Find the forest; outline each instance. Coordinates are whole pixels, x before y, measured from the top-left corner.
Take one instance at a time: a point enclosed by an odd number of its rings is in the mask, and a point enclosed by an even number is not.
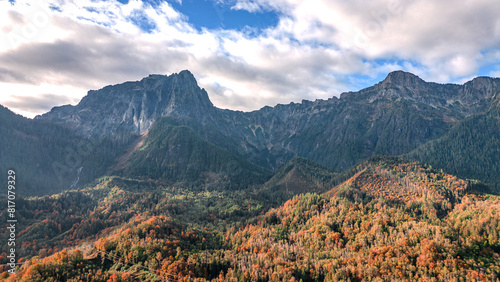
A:
[[[281,169],[279,175],[264,185],[243,189],[224,190],[209,186],[204,190],[170,186],[154,181],[130,179],[116,176],[103,178],[87,187],[50,196],[22,198],[17,201],[21,226],[18,233],[20,264],[15,278],[7,273],[5,263],[0,279],[9,281],[497,281],[500,270],[500,199],[479,182],[459,178],[428,166],[389,157],[373,157],[340,176],[300,159]],[[281,189],[275,189],[291,178],[296,182],[300,176],[303,184],[321,183],[312,194],[293,188],[286,197],[278,197]],[[8,254],[2,252],[0,260],[4,263]],[[2,210],[1,218],[6,220],[6,212]]]

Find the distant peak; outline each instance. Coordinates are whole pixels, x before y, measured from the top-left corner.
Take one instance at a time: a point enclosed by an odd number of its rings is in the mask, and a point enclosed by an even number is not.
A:
[[[170,75],[169,76],[161,74],[149,74],[148,78],[159,79],[171,77],[178,77],[190,80],[196,81],[196,80],[193,74],[188,70],[182,70],[181,72],[177,73],[173,73]]]
[[[197,80],[191,72],[187,70],[183,70],[178,73],[173,73],[169,75],[157,74],[151,74],[147,77],[144,78],[140,81],[161,81],[165,82],[169,81],[177,85],[181,85],[184,87],[193,87],[197,88],[198,86]]]
[[[399,71],[394,71],[388,74],[386,78],[382,81],[382,84],[386,84],[391,83],[396,85],[405,86],[410,86],[425,82],[422,79],[415,75],[411,73],[398,70]]]
[[[419,78],[419,77],[409,72],[407,72],[400,70],[390,72],[387,76],[386,79],[391,79],[405,77]]]
[[[150,74],[149,73],[148,78],[162,78],[167,77],[166,75],[158,74]]]
[[[194,77],[192,73],[188,70],[181,70],[183,71],[179,72],[179,75],[191,76]]]
[[[178,76],[186,80],[190,80],[196,82],[196,79],[192,73],[188,70],[182,70],[182,71],[178,73]]]

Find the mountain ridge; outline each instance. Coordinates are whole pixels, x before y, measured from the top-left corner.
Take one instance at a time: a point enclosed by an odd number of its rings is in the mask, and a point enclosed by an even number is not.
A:
[[[27,122],[43,122],[60,126],[83,138],[108,142],[114,153],[124,152],[146,132],[161,118],[168,118],[182,126],[192,129],[194,134],[205,141],[255,165],[272,171],[296,157],[309,159],[336,172],[341,172],[374,155],[398,155],[407,154],[419,147],[443,136],[455,126],[472,116],[485,113],[489,110],[497,108],[500,86],[500,78],[477,77],[461,85],[426,82],[413,74],[401,71],[390,72],[382,82],[356,92],[347,92],[326,100],[304,101],[300,103],[280,104],[273,107],[267,106],[255,111],[247,112],[219,109],[211,103],[207,92],[198,86],[195,78],[188,70],[170,75],[151,75],[138,81],[107,86],[98,90],[92,90],[75,106],[68,105],[54,108],[49,112]],[[125,165],[121,160],[131,160],[123,155],[114,164],[98,170],[110,172],[112,167]],[[21,151],[7,158],[27,159]],[[71,174],[76,174],[77,167],[71,166]],[[128,155],[139,149],[132,147]]]
[[[138,101],[124,100],[125,105],[116,114],[121,120],[114,120],[105,115],[99,118],[80,121],[80,131],[85,135],[127,134],[131,132],[137,134],[148,130],[158,117],[167,116],[192,128],[207,141],[249,159],[257,165],[273,169],[298,156],[308,158],[337,171],[341,171],[374,154],[389,154],[396,155],[409,152],[419,146],[444,134],[457,122],[471,115],[486,111],[493,97],[500,88],[500,78],[478,77],[462,85],[425,82],[416,75],[402,71],[393,71],[381,82],[356,92],[348,92],[326,100],[306,101],[271,107],[267,106],[255,111],[245,112],[219,109],[212,105],[205,90],[199,88],[193,75],[188,70],[168,76],[152,75],[138,82],[131,82],[107,87],[90,93],[97,95],[118,97],[119,92],[144,98],[149,96],[144,91],[134,92],[134,87],[140,87],[145,81],[156,80],[183,81],[173,85],[170,89],[175,95],[184,95],[186,107],[173,107],[171,103],[163,104],[157,99]],[[55,123],[64,124],[65,120],[86,117],[79,112],[91,112],[93,105],[114,109],[114,103],[109,104],[105,99],[92,102],[90,94],[81,101],[80,111],[59,115],[57,108],[38,118],[53,120],[50,116],[56,116]],[[327,154],[319,153],[320,144],[332,144],[325,147]],[[157,88],[152,90],[157,94],[167,90]],[[397,136],[393,133],[399,130],[403,132]]]

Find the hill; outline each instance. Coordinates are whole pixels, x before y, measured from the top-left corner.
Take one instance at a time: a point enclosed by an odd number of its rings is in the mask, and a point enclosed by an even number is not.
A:
[[[99,140],[85,138],[77,135],[68,128],[39,120],[31,120],[15,114],[8,109],[0,106],[0,171],[5,172],[9,169],[15,169],[17,177],[17,194],[27,196],[40,195],[58,193],[80,183],[87,183],[104,174],[117,156],[122,153],[121,148],[122,144],[103,139]]]
[[[295,195],[303,193],[322,193],[328,190],[332,187],[344,181],[356,172],[352,169],[342,173],[337,173],[327,168],[307,159],[297,157],[275,170],[273,177],[263,184],[260,192],[264,194],[269,198],[276,199],[277,203],[281,203],[291,198]]]

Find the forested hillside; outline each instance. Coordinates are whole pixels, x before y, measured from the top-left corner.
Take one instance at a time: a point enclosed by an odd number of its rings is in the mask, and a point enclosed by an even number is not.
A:
[[[268,189],[242,192],[191,192],[146,181],[115,177],[102,179],[97,185],[78,191],[72,191],[57,195],[22,200],[20,204],[23,217],[19,240],[25,242],[23,249],[24,264],[18,268],[18,281],[42,280],[51,277],[57,280],[75,279],[99,281],[159,280],[200,281],[332,281],[417,280],[421,279],[495,281],[500,270],[500,197],[481,193],[482,186],[430,168],[396,158],[373,158],[354,168],[348,179],[322,194],[312,193],[297,195],[282,205],[264,196]],[[318,170],[313,170],[309,177],[318,177]],[[8,280],[8,273],[1,276]]]
[[[163,118],[156,121],[139,147],[134,150],[130,156],[122,161],[124,165],[117,173],[134,178],[151,179],[162,181],[166,183],[192,187],[214,186],[218,189],[229,189],[246,188],[252,185],[261,184],[270,177],[270,172],[238,157],[224,149],[212,144],[198,136],[192,129],[167,118]]]
[[[480,179],[485,182],[488,182],[493,189],[500,191],[500,115],[500,111],[498,105],[494,103],[490,110],[485,113],[472,116],[455,126],[441,138],[430,142],[420,147],[408,154],[409,158],[417,160],[445,170],[450,173],[473,179]]]
[[[15,169],[18,176],[18,187],[22,187],[16,193],[26,196],[53,194],[71,188],[72,184],[87,183],[105,174],[109,166],[113,164],[116,157],[123,154],[124,145],[128,144],[128,140],[117,140],[113,142],[103,139],[98,140],[85,138],[77,135],[68,128],[38,120],[30,120],[14,113],[0,105],[0,171],[5,172],[9,169]]]

